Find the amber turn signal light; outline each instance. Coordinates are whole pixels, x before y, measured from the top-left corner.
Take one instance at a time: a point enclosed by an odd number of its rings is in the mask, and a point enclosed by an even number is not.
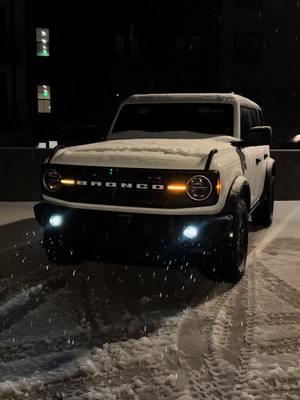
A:
[[[221,193],[222,187],[221,181],[219,178],[216,186],[216,190],[218,195]]]
[[[169,186],[168,184],[168,188],[167,186],[168,191],[178,192],[182,192],[187,190],[187,186],[183,184],[170,184]]]
[[[75,180],[71,179],[61,179],[61,184],[66,185],[75,185]]]

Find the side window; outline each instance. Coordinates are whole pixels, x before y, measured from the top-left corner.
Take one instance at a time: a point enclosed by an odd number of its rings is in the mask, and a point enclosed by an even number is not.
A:
[[[261,126],[265,125],[264,124],[264,119],[263,114],[261,110],[259,110],[258,114],[259,112],[259,121]]]
[[[257,110],[253,108],[243,107],[241,107],[241,138],[245,140],[250,129],[253,127],[261,125],[259,117],[259,114]]]
[[[249,111],[247,108],[243,107],[242,106],[240,111],[241,125],[241,139],[244,139],[244,141],[247,137],[248,132],[250,128],[250,118]]]
[[[259,124],[258,113],[256,109],[249,109],[250,121],[250,128],[257,126],[261,125]]]

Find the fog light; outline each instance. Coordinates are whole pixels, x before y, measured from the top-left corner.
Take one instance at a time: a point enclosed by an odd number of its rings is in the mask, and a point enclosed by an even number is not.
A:
[[[63,221],[63,217],[60,215],[52,215],[49,220],[50,225],[53,227],[58,227],[62,225]]]
[[[198,228],[194,226],[191,225],[191,226],[186,227],[183,232],[183,234],[186,238],[191,239],[195,239],[198,234]]]

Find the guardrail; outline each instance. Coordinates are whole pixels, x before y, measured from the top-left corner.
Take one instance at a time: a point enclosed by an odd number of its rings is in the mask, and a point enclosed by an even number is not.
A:
[[[43,162],[49,154],[50,150],[45,149],[27,148],[0,148],[0,180],[1,184],[0,193],[0,201],[38,201],[40,198],[40,182],[41,166]],[[276,191],[275,196],[277,200],[300,200],[300,150],[295,150],[290,149],[286,150],[272,150],[272,156],[276,161]]]

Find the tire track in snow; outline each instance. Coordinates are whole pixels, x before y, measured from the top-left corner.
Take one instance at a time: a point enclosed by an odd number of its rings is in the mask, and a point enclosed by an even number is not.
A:
[[[221,359],[217,353],[213,351],[210,354],[211,358],[206,366],[206,372],[201,367],[199,372],[192,371],[191,385],[189,393],[193,398],[230,399],[250,398],[262,395],[265,400],[275,396],[280,400],[287,399],[289,395],[296,395],[298,390],[292,380],[289,381],[290,386],[288,392],[281,388],[274,388],[273,394],[268,391],[265,386],[259,389],[251,387],[252,378],[256,371],[256,366],[252,364],[252,360],[257,355],[258,345],[255,341],[254,328],[257,321],[261,316],[257,311],[256,307],[258,303],[257,296],[266,291],[261,286],[257,287],[258,276],[257,272],[262,266],[258,262],[248,266],[246,275],[243,281],[230,292],[220,297],[215,301],[214,312],[210,311],[203,323],[211,323],[211,331],[207,326],[203,329],[205,334],[212,332],[217,336],[217,341],[211,340],[212,345],[209,351],[221,348]],[[223,318],[235,313],[241,305],[242,302],[237,302],[239,298],[244,300],[244,306],[246,315],[245,328],[240,329],[240,334],[243,335],[245,343],[241,345],[241,361],[238,372],[232,369],[232,375],[230,379],[224,382],[224,367],[228,369],[228,365],[224,364],[227,360],[227,356],[222,353],[226,352],[226,343],[234,340],[234,335],[230,338],[228,323],[222,324]],[[214,380],[212,383],[205,379],[207,370],[210,374],[208,377],[214,376]],[[50,392],[53,393],[60,384],[56,382]],[[222,342],[223,335],[228,338]],[[72,398],[71,395],[66,394],[66,398]],[[174,397],[166,396],[166,398],[176,398]],[[239,288],[243,284],[243,290]],[[282,384],[283,386],[285,381],[283,378]]]
[[[300,323],[300,311],[298,312],[292,312],[281,313],[283,312],[275,313],[265,313],[258,315],[257,320],[257,322],[261,325],[262,325],[266,324],[267,326],[278,325],[299,325]]]
[[[115,375],[111,372],[106,372],[103,378],[109,380],[113,379],[113,386],[112,391],[117,392],[117,386],[119,386],[120,374],[125,369],[128,376],[132,375],[132,379],[136,373],[140,374],[146,386],[150,388],[155,387],[154,391],[157,396],[170,398],[174,399],[180,396],[180,389],[178,392],[176,388],[173,389],[173,385],[177,380],[175,372],[178,366],[177,351],[168,344],[173,342],[173,339],[168,337],[174,335],[176,331],[174,327],[177,323],[177,315],[180,311],[175,308],[179,306],[172,298],[171,303],[172,305],[174,302],[174,310],[170,309],[170,305],[166,302],[166,298],[159,300],[157,305],[159,313],[157,319],[159,330],[159,336],[154,332],[149,334],[148,330],[141,334],[140,329],[144,327],[139,322],[136,333],[137,338],[136,340],[134,331],[124,337],[122,332],[116,332],[116,338],[109,331],[109,337],[101,332],[101,327],[96,322],[95,326],[95,330],[92,329],[91,336],[93,336],[93,341],[90,341],[88,336],[88,345],[84,352],[84,356],[80,357],[61,368],[51,371],[45,371],[45,373],[37,374],[27,379],[25,383],[20,380],[13,383],[18,390],[28,390],[30,387],[30,396],[32,396],[32,391],[37,390],[37,386],[44,385],[44,387],[48,387],[48,393],[55,394],[62,387],[66,385],[66,381],[68,382],[67,387],[63,390],[69,398],[73,398],[72,392],[74,387],[79,387],[85,384],[78,382],[78,368],[84,367],[82,371],[79,375],[86,382],[93,379],[90,376],[89,365],[92,356],[90,350],[91,346],[94,345],[101,347],[105,343],[109,342],[108,348],[118,348],[123,340],[125,344],[130,341],[134,341],[134,346],[130,345],[126,347],[129,353],[136,351],[146,338],[151,337],[149,340],[149,344],[154,347],[151,353],[155,354],[158,359],[157,368],[161,368],[162,363],[167,367],[162,371],[163,378],[162,383],[156,375],[156,371],[152,366],[148,366],[147,362],[142,358],[138,365],[133,364],[131,367],[132,359],[129,360],[128,368],[120,367],[117,365],[119,364],[115,354],[113,359],[110,361],[116,370]],[[88,310],[89,315],[85,314],[87,320],[90,322],[96,319],[100,311],[97,302],[95,304],[94,294],[90,291],[93,289],[97,289],[101,298],[100,309],[105,304],[105,300],[107,293],[101,296],[101,287],[98,280],[90,280],[89,287],[85,281],[90,272],[83,273],[81,277],[79,272],[75,274],[79,281],[76,289],[81,300],[84,298],[87,303],[84,308]],[[209,291],[213,291],[216,286],[215,282],[209,285],[199,283],[199,292],[196,297],[200,296],[205,298]],[[162,282],[153,281],[155,282],[154,288],[156,293],[158,289],[157,285],[163,283],[163,289],[166,285],[164,277],[165,273],[160,273]],[[185,277],[185,282],[180,282],[179,290],[181,289],[182,283],[194,282],[192,274]],[[187,295],[188,303],[191,303],[190,295],[191,288],[187,288]],[[151,327],[151,320],[147,322],[147,327],[154,331],[158,326]],[[161,354],[164,354],[165,347],[170,347],[167,353],[162,360],[160,358]],[[34,348],[27,351],[31,354],[29,357],[33,359],[34,352]],[[142,345],[145,351],[149,353],[148,344],[146,341],[146,345]],[[107,312],[112,311],[114,312],[114,309],[107,305]],[[166,336],[162,346],[161,339],[161,335]],[[20,365],[26,366],[26,363],[21,359]],[[176,393],[176,397],[170,397],[170,393]],[[42,355],[50,357],[49,360],[51,359],[51,353]],[[17,367],[18,362],[9,364]],[[133,292],[133,301],[137,294]],[[180,306],[181,312],[186,307]],[[142,271],[139,269],[137,270],[139,275]],[[70,385],[70,394],[68,394],[68,388]],[[1,392],[1,388],[5,389],[0,384],[0,394]],[[138,290],[142,292],[143,286]],[[114,291],[108,295],[113,296]],[[38,399],[40,395],[36,394],[36,398]],[[147,313],[150,317],[151,310]],[[140,304],[138,308],[144,308]],[[82,351],[82,345],[78,350]],[[143,391],[140,387],[137,391]],[[174,277],[173,272],[169,275]],[[102,278],[100,273],[100,284]],[[191,296],[195,298],[195,293]],[[39,351],[39,346],[35,348]],[[49,398],[53,398],[50,394],[49,394]],[[120,343],[111,343],[115,341]],[[42,356],[39,361],[42,362]],[[75,290],[74,286],[71,291]],[[128,385],[125,381],[123,384]],[[88,299],[90,295],[92,299]],[[53,350],[51,346],[49,350]],[[117,276],[118,279],[122,276]],[[86,265],[81,268],[84,269]],[[165,307],[167,310],[163,311]],[[171,287],[173,288],[174,282]],[[122,300],[122,294],[120,298]],[[117,301],[119,297],[117,296]],[[112,288],[114,290],[113,285]]]
[[[264,272],[262,268],[263,264],[257,262],[251,265],[243,281],[244,288],[236,286],[221,299],[217,301],[215,306],[219,308],[213,320],[211,333],[208,337],[209,351],[205,356],[205,364],[206,372],[196,373],[194,372],[190,381],[190,393],[196,398],[208,398],[237,400],[261,396],[265,399],[277,398],[281,400],[294,398],[289,396],[300,394],[299,380],[300,374],[293,378],[283,373],[283,378],[274,377],[276,370],[261,381],[253,382],[261,373],[257,368],[257,364],[253,363],[258,354],[273,355],[277,356],[281,354],[292,354],[299,351],[300,337],[274,340],[270,340],[267,344],[261,344],[256,340],[255,329],[262,322],[266,328],[268,322],[263,320],[263,316],[257,309],[260,297],[269,285],[263,280]],[[240,361],[238,371],[233,370],[223,352],[230,339],[230,329],[228,329],[232,322],[230,320],[222,324],[221,316],[226,317],[228,312],[234,312],[234,308],[241,307],[241,302],[234,301],[239,297],[239,293],[247,303],[245,311],[244,332],[244,337],[241,342],[240,355]],[[279,313],[281,323],[288,323],[293,314],[288,314],[288,321],[285,313]],[[275,295],[280,296],[281,292],[276,288]],[[275,324],[273,314],[271,327]],[[235,334],[233,340],[238,338]]]
[[[40,302],[45,294],[45,293],[41,284],[40,285],[21,291],[14,296],[7,299],[5,303],[0,306],[0,333],[2,330],[6,330],[13,324],[24,317],[29,311],[39,306]]]
[[[286,376],[278,380],[280,386],[275,388],[275,379],[271,376],[265,379],[260,389],[251,386],[256,377],[257,365],[253,364],[253,360],[259,355],[268,356],[267,350],[258,351],[260,345],[255,334],[255,327],[263,322],[265,326],[274,327],[274,317],[272,325],[263,321],[263,314],[258,308],[260,296],[267,296],[270,290],[278,296],[281,295],[279,283],[275,285],[265,282],[263,265],[258,262],[257,258],[261,258],[263,251],[261,246],[260,251],[248,263],[247,271],[243,281],[228,292],[211,301],[211,305],[202,304],[185,314],[193,320],[197,320],[201,326],[203,348],[208,345],[208,353],[204,355],[198,371],[182,367],[178,368],[179,375],[186,376],[192,375],[186,399],[194,398],[203,399],[255,399],[270,399],[272,394],[274,399],[287,400],[289,395],[296,396],[298,389],[294,380]],[[73,399],[73,391],[67,389],[73,385],[77,387],[86,386],[86,392],[95,382],[90,375],[77,383],[76,369],[85,360],[78,358],[76,363],[72,362],[65,367],[66,371],[62,368],[51,376],[47,373],[39,375],[40,382],[50,386],[47,394],[43,392],[47,399],[53,399],[56,393],[60,393],[66,388],[65,398]],[[142,376],[142,383],[146,386],[154,382],[152,378],[153,366],[143,369],[141,364],[132,366],[125,363],[122,370],[108,371],[100,377],[107,383],[107,391],[95,389],[95,396],[103,394],[103,398],[115,397],[125,399],[115,390],[118,379],[121,387],[135,373]],[[167,390],[165,386],[158,383],[154,392],[162,398],[173,399],[178,397],[173,389]],[[180,323],[182,328],[187,318],[180,318],[178,323],[171,327],[164,343],[172,342],[172,336]],[[95,311],[87,302],[86,307],[89,322],[93,322],[95,315]],[[118,358],[119,354],[113,352],[113,349],[123,348],[119,343],[113,343],[108,348],[112,351],[112,355]],[[127,350],[133,353],[142,339],[131,343]],[[236,356],[232,358],[228,350],[231,346],[236,353],[241,353],[241,363]],[[141,400],[155,398],[152,391],[148,396],[141,390]],[[280,314],[280,319],[285,325],[293,313],[289,312],[289,317]],[[166,365],[162,362],[156,366],[159,373],[167,373],[161,368]],[[92,329],[95,338],[99,332],[99,327],[96,323]],[[294,296],[286,286],[285,292],[290,299]],[[275,390],[271,392],[266,389],[266,382]],[[283,387],[287,382],[290,386],[288,393]],[[235,342],[236,335],[244,339],[240,342]],[[32,399],[41,399],[37,391]],[[244,319],[242,327],[237,327],[239,321]],[[166,332],[164,327],[160,330],[159,335]],[[173,358],[169,360],[170,372]],[[87,354],[87,360],[91,360],[92,356]],[[151,351],[156,352],[156,343]],[[133,392],[137,395],[138,389]],[[212,376],[214,382],[210,382]],[[242,312],[238,315],[241,308]]]
[[[285,354],[299,352],[300,348],[300,337],[289,337],[285,338],[282,338],[278,339],[268,340],[268,343],[264,344],[257,344],[256,347],[259,352],[262,352],[267,354],[270,355]]]
[[[30,357],[34,357],[41,354],[49,354],[52,352],[60,352],[73,350],[80,349],[88,349],[87,345],[90,341],[90,335],[82,333],[77,335],[68,335],[60,336],[55,338],[51,338],[26,340],[26,342],[16,344],[11,341],[9,343],[4,341],[0,345],[0,356],[1,362],[10,362],[12,361],[17,363],[19,360]]]
[[[207,333],[206,339],[208,346],[207,352],[203,357],[203,365],[200,369],[200,372],[193,371],[192,377],[189,382],[189,392],[193,397],[202,396],[203,399],[210,398],[218,400],[222,398],[232,400],[232,395],[238,390],[233,386],[246,376],[252,348],[251,343],[253,339],[253,320],[252,316],[255,305],[254,292],[255,288],[252,268],[254,249],[248,257],[248,263],[246,273],[241,282],[215,301],[213,308],[212,317],[209,325],[205,329]],[[252,239],[252,247],[254,247],[254,242],[261,242],[261,236],[265,235],[265,232],[259,232],[251,235]],[[267,246],[268,241],[264,240]],[[196,385],[197,391],[194,390]]]
[[[259,299],[267,296],[273,293],[276,297],[290,300],[290,305],[295,306],[295,302],[291,301],[299,292],[268,271],[262,261],[256,260],[249,275],[249,286],[248,301],[249,303],[246,322],[247,329],[245,339],[245,345],[241,354],[241,365],[238,378],[238,382],[235,386],[233,393],[234,399],[238,399],[249,396],[263,396],[264,399],[278,398],[283,399],[288,399],[296,393],[300,394],[299,376],[292,377],[285,374],[280,366],[280,355],[292,354],[299,351],[300,337],[295,337],[271,340],[269,339],[262,344],[256,332],[256,328],[261,326],[265,332],[269,326],[289,324],[291,319],[291,313],[279,313],[276,325],[275,323],[276,313],[272,314],[271,325],[263,313],[259,311]],[[274,370],[264,374],[256,360],[260,357],[273,356],[277,356],[278,366],[265,360],[266,366]]]
[[[256,313],[256,298],[255,275],[255,265],[253,262],[249,267],[246,279],[247,289],[246,303],[245,322],[244,320],[245,327],[243,345],[240,352],[240,364],[236,378],[234,382],[232,393],[234,399],[240,400],[243,396],[247,396],[249,379],[250,361],[255,351],[254,338],[254,329]]]
[[[0,364],[0,374],[3,381],[9,380],[13,375],[13,381],[24,380],[29,377],[37,371],[42,374],[44,370],[46,375],[51,370],[57,369],[61,367],[61,365],[67,364],[75,360],[83,354],[82,350],[78,350],[65,350],[61,352],[52,352],[48,354],[44,354],[41,356],[27,357],[20,359],[16,361],[2,362]]]
[[[209,350],[205,357],[205,366],[200,368],[200,373],[193,372],[193,377],[190,381],[190,392],[193,397],[201,396],[199,398],[233,399],[250,398],[250,393],[257,394],[251,388],[251,374],[253,370],[251,363],[256,354],[259,347],[255,342],[255,327],[257,320],[261,320],[261,316],[257,311],[257,297],[262,287],[257,288],[257,269],[261,268],[261,264],[258,262],[267,246],[273,241],[298,212],[298,207],[290,212],[286,218],[271,231],[264,231],[256,241],[259,245],[251,251],[248,257],[247,270],[242,282],[225,295],[224,303],[216,302],[216,308],[220,307],[213,319],[211,333],[207,338],[209,345]],[[244,335],[240,348],[240,363],[237,373],[233,371],[232,376],[224,374],[224,366],[226,369],[226,356],[222,350],[222,346],[218,346],[216,342],[212,340],[216,333],[215,326],[218,326],[218,319],[223,313],[223,317],[228,316],[243,304],[246,301],[244,329],[240,329],[240,336],[243,331]],[[232,322],[229,318],[223,326],[219,324],[217,335],[223,336],[221,344],[229,343],[230,339],[230,331],[229,327]],[[291,302],[299,293],[295,290],[290,291],[289,287],[283,282],[284,292]],[[247,288],[243,295],[239,304],[235,304],[235,298],[238,298],[239,285],[242,285]],[[287,317],[281,314],[280,319],[281,323],[287,323],[290,319],[290,315]],[[282,287],[281,282],[277,281],[277,285],[276,289],[280,294]],[[270,393],[265,392],[266,398],[269,398]],[[228,363],[227,368],[233,366]],[[195,385],[199,389],[195,392]],[[213,378],[211,383],[209,377]],[[238,350],[238,344],[236,350]]]
[[[90,340],[90,334],[86,329],[82,331],[69,333],[65,329],[65,335],[56,337],[51,334],[48,338],[48,332],[44,332],[45,338],[38,337],[38,333],[32,328],[25,327],[24,337],[19,327],[27,320],[25,325],[30,323],[31,318],[38,330],[39,328],[39,315],[44,319],[48,318],[43,311],[42,307],[47,308],[47,304],[51,304],[56,296],[66,296],[66,289],[68,285],[69,276],[72,276],[69,267],[58,273],[52,274],[59,269],[52,265],[45,266],[40,264],[39,268],[33,270],[33,274],[18,274],[14,281],[9,280],[11,284],[9,292],[15,291],[16,286],[25,286],[32,280],[40,283],[27,289],[15,292],[13,296],[8,296],[2,299],[2,303],[0,307],[0,333],[1,337],[0,350],[1,362],[0,373],[1,379],[5,378],[6,365],[11,365],[11,371],[21,371],[21,366],[28,370],[30,363],[30,359],[40,360],[43,364],[43,358],[50,360],[49,364],[49,368],[55,364],[55,357],[51,354],[59,354],[60,362],[64,359],[63,354],[66,353],[66,363],[68,359],[67,355],[71,352],[75,353],[77,349],[87,351]],[[17,329],[19,333],[11,333],[11,330],[15,331]],[[48,323],[51,324],[50,314]]]
[[[236,371],[227,359],[229,354],[226,352],[227,348],[231,341],[231,331],[232,323],[231,314],[232,308],[242,289],[236,290],[233,288],[223,294],[215,299],[210,300],[212,304],[207,303],[203,311],[199,305],[195,310],[191,311],[185,320],[181,325],[179,335],[181,352],[185,350],[183,357],[192,377],[188,380],[187,393],[188,397],[198,398],[225,399],[224,395],[228,392],[228,383],[232,376]],[[196,345],[198,348],[196,353],[198,358],[197,363],[194,359],[192,344],[187,350],[184,345],[185,340],[190,340],[185,332],[194,324],[194,328],[200,329],[201,336],[197,338],[201,343]]]
[[[215,395],[219,398],[223,398],[225,399],[230,389],[230,383],[234,378],[237,372],[237,367],[236,362],[238,361],[236,355],[230,354],[229,347],[233,350],[233,353],[239,354],[239,344],[236,339],[236,331],[234,331],[234,339],[232,330],[233,324],[238,322],[233,320],[233,314],[235,314],[236,305],[239,304],[239,307],[243,307],[243,302],[237,303],[245,290],[244,284],[233,288],[232,290],[225,294],[225,298],[216,313],[213,325],[208,337],[209,351],[206,363],[212,381],[212,385],[217,388]],[[233,341],[235,341],[235,345],[232,349]]]
[[[284,301],[288,303],[295,308],[299,309],[300,313],[300,291],[293,287],[292,287],[285,281],[270,271],[270,269],[266,267],[263,263],[260,264],[263,271],[262,275],[266,284],[266,288],[270,291],[276,293],[280,293],[280,295],[284,300]]]
[[[9,329],[12,325],[23,319],[29,312],[34,310],[38,308],[42,304],[46,302],[49,295],[65,286],[66,282],[62,281],[61,279],[57,279],[49,284],[49,282],[44,282],[38,285],[19,292],[12,297],[8,298],[0,307],[0,333],[5,330]]]
[[[251,264],[251,263],[254,259],[258,259],[261,254],[274,239],[279,236],[279,235],[294,218],[298,215],[299,215],[300,209],[300,205],[297,205],[295,208],[291,209],[291,210],[281,222],[277,224],[277,226],[269,228],[269,230],[263,232],[265,233],[261,239],[258,244],[251,252],[248,256],[248,263]]]
[[[253,322],[249,319],[254,302],[253,295],[253,287],[249,283],[251,271],[245,275],[242,281],[223,296],[217,300],[214,306],[215,310],[209,331],[206,339],[208,343],[208,351],[205,355],[201,374],[194,373],[194,379],[190,379],[190,386],[189,391],[195,398],[204,399],[224,399],[232,400],[233,398],[240,399],[243,392],[243,388],[240,384],[247,376],[252,349],[251,343],[253,339]],[[195,385],[198,389],[197,393],[195,390]],[[249,295],[251,295],[251,299],[249,302]]]
[[[274,240],[286,226],[299,212],[299,206],[290,212],[284,220],[273,229],[266,233],[257,247],[250,254],[248,258],[248,264],[250,259],[250,264],[247,269],[249,273],[247,274],[248,278],[248,304],[246,318],[245,345],[241,353],[241,364],[238,376],[238,383],[234,386],[233,395],[237,400],[250,395],[259,395],[259,391],[251,381],[257,367],[252,365],[252,360],[254,360],[259,350],[259,346],[256,342],[255,337],[255,326],[259,320],[257,310],[258,298],[264,290],[267,282],[274,288],[274,280],[277,284],[275,290],[277,295],[282,295],[282,289],[284,288],[285,293],[291,302],[295,295],[299,297],[299,293],[296,289],[291,288],[284,282],[268,271],[261,260],[263,257],[263,253],[266,249]],[[272,394],[269,389],[264,395],[264,399],[271,398]],[[260,382],[258,385],[263,393],[264,392]],[[248,270],[252,263],[252,269]],[[289,393],[282,392],[284,395]]]

